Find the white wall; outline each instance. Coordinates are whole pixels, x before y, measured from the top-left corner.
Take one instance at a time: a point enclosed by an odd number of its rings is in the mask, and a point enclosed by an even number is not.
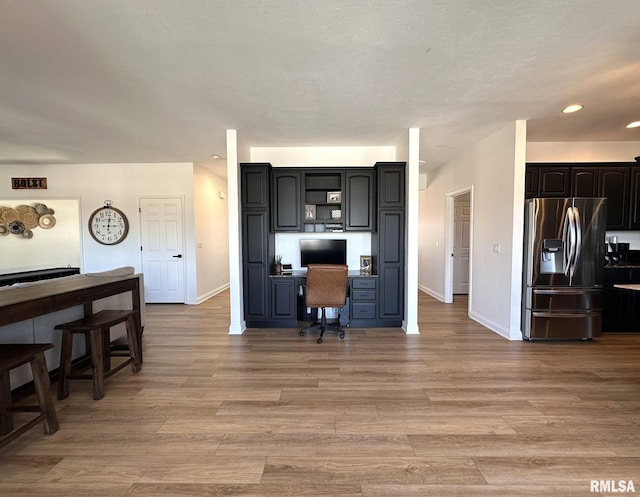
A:
[[[640,142],[636,141],[620,142],[527,142],[526,162],[601,162],[632,162],[636,156],[640,156]]]
[[[0,274],[7,273],[61,267],[81,267],[81,246],[80,231],[81,233],[79,198],[73,198],[27,197],[20,198],[0,198],[0,207],[9,207],[14,209],[20,205],[28,205],[32,207],[39,203],[43,203],[54,210],[55,225],[51,228],[45,229],[38,227],[32,229],[33,237],[29,239],[25,238],[21,235],[10,234],[5,236],[0,236]]]
[[[229,286],[229,236],[228,215],[227,184],[226,180],[214,174],[203,167],[196,165],[194,169],[194,199],[196,258],[197,274],[197,300],[200,302],[218,293]]]
[[[343,167],[366,166],[370,167],[376,162],[396,160],[396,146],[352,146],[348,147],[251,147],[251,162],[270,162],[274,167],[283,166],[307,167],[318,166],[336,166]]]
[[[527,138],[524,123],[514,122],[471,147],[455,159],[428,174],[427,188],[419,192],[419,233],[419,287],[440,300],[444,300],[445,275],[444,270],[447,256],[445,252],[446,214],[446,195],[473,186],[473,230],[472,277],[469,313],[471,317],[501,335],[511,339],[521,339],[519,326],[520,316],[519,300],[520,290],[522,255],[518,240],[522,240],[522,213],[524,198],[524,142]],[[494,252],[494,244],[500,244],[500,253]]]
[[[82,259],[81,266],[83,272],[96,272],[122,266],[133,266],[137,272],[141,271],[139,201],[140,197],[181,197],[184,203],[185,229],[186,303],[197,304],[199,296],[211,292],[214,288],[206,288],[208,275],[197,268],[195,225],[194,168],[193,163],[170,163],[166,164],[90,164],[68,165],[5,165],[0,168],[0,185],[10,185],[10,177],[47,177],[48,190],[38,190],[38,198],[48,199],[65,198],[79,198],[80,223],[79,228]],[[107,199],[127,215],[130,226],[129,235],[122,243],[112,246],[103,246],[93,240],[87,230],[89,216],[95,209],[100,208]],[[13,190],[0,190],[0,197],[6,197],[10,193],[13,200],[26,200],[34,197],[34,191]],[[29,268],[39,263],[36,256],[24,254],[19,266]],[[226,225],[226,211],[215,211],[221,218],[219,222]],[[60,253],[65,249],[55,244],[49,247],[52,252]],[[223,189],[217,180],[211,179],[211,187]],[[203,188],[197,187],[201,196]],[[199,278],[202,286],[198,287]]]

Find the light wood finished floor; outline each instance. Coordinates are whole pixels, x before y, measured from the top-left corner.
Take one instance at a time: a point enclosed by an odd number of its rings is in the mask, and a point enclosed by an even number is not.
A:
[[[590,480],[631,480],[640,494],[640,335],[607,335],[592,342],[550,343],[509,342],[466,318],[466,300],[447,306],[421,293],[419,299],[421,335],[407,336],[395,329],[352,329],[343,342],[331,334],[319,345],[313,336],[299,337],[297,330],[249,330],[242,336],[228,336],[228,291],[198,306],[148,305],[144,341],[145,363],[137,376],[127,368],[107,380],[105,399],[92,401],[90,381],[72,381],[70,397],[57,403],[61,430],[46,437],[39,426],[0,451],[0,494],[14,497],[191,496],[403,496],[506,496],[519,497],[607,495],[590,492]]]

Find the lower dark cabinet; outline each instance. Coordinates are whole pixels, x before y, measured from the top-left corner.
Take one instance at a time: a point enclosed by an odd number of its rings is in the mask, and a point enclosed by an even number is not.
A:
[[[285,277],[275,277],[271,279],[271,319],[275,321],[290,321],[291,327],[296,327],[298,319],[297,296],[297,287],[295,278]]]
[[[615,284],[619,284],[640,283],[640,268],[614,268],[605,269],[604,274],[603,297],[603,312],[602,331],[610,333],[619,333],[640,332],[640,292],[632,290],[619,289],[614,287]]]

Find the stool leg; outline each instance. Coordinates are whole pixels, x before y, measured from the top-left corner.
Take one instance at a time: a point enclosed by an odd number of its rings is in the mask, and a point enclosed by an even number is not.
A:
[[[110,327],[101,328],[103,347],[103,358],[104,364],[103,369],[106,374],[111,368],[111,352],[110,331]]]
[[[104,397],[104,363],[103,344],[101,328],[91,329],[90,333],[93,380],[93,399],[98,400]]]
[[[44,429],[46,434],[51,434],[56,432],[59,427],[54,403],[50,394],[50,383],[48,371],[45,360],[44,353],[40,353],[35,355],[30,362],[34,383],[38,403],[42,412],[45,416],[44,421]]]
[[[69,381],[68,377],[71,372],[71,360],[72,354],[73,336],[69,330],[62,330],[62,336],[60,358],[60,365],[58,383],[58,394],[57,392],[58,399],[65,399],[69,394]]]
[[[132,365],[132,371],[135,373],[139,372],[141,368],[141,353],[139,336],[139,332],[136,320],[132,315],[126,321],[127,338],[128,342],[130,355],[133,360]]]
[[[9,371],[2,371],[0,374],[0,435],[5,435],[13,431],[13,418],[7,409],[12,405],[12,400],[10,384],[10,378]]]

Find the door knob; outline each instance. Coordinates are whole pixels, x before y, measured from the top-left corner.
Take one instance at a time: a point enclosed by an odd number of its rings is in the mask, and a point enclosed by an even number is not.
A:
[[[182,258],[182,254],[180,254],[172,256],[174,258]]]

